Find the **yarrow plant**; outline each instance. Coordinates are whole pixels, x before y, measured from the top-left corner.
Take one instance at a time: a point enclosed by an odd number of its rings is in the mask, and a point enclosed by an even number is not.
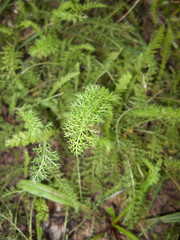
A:
[[[72,152],[77,156],[82,154],[86,150],[90,147],[94,147],[98,139],[99,133],[100,135],[98,128],[98,124],[106,122],[104,120],[108,115],[109,112],[112,112],[112,102],[117,100],[117,96],[116,96],[111,93],[106,89],[97,85],[90,85],[86,87],[84,92],[76,95],[77,99],[71,106],[71,111],[66,124],[64,128],[65,132],[65,135],[68,139],[69,147]]]
[[[122,239],[122,234],[131,239],[151,239],[151,224],[147,223],[153,204],[167,178],[179,189],[179,148],[180,144],[179,131],[180,114],[179,103],[180,96],[179,85],[179,65],[178,4],[172,1],[152,0],[145,6],[143,1],[136,1],[133,5],[128,1],[82,1],[78,0],[66,1],[26,1],[22,0],[12,1],[4,0],[0,7],[0,109],[0,160],[1,168],[0,177],[1,181],[0,192],[0,228],[3,234],[0,233],[0,239],[12,239],[22,237],[27,240],[50,238],[50,231],[42,227],[42,222],[51,221],[52,214],[51,207],[52,201],[62,205],[62,212],[66,211],[65,224],[71,233],[68,237],[68,230],[64,232],[63,239],[96,239],[104,238]],[[174,213],[174,230],[180,213]],[[86,231],[80,231],[82,226],[88,226],[92,224]],[[77,223],[77,227],[71,229],[71,221]],[[141,9],[147,9],[146,17]],[[145,16],[149,21],[144,21]]]

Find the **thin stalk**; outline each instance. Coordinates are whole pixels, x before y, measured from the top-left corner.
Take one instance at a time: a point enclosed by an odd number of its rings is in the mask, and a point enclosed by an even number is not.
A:
[[[30,213],[29,227],[29,239],[32,240],[33,239],[32,236],[32,218],[33,214],[34,204],[36,200],[36,196],[33,200]]]
[[[42,63],[37,63],[33,65],[31,65],[31,66],[26,68],[25,70],[20,73],[20,75],[23,75],[24,74],[31,69],[38,66],[43,65],[60,65],[60,63],[56,62],[40,62]]]
[[[34,34],[38,32],[37,31],[33,31],[31,32],[18,40],[19,42],[24,40],[28,38]],[[47,27],[48,25],[48,27],[52,25],[52,22],[49,23],[41,28],[41,30]]]
[[[84,205],[80,205],[80,209],[84,211],[97,217],[98,218],[102,218],[102,217],[99,213],[94,210],[91,209]]]
[[[66,210],[66,212],[64,225],[65,229],[64,228],[63,239],[64,240],[66,239],[66,229],[67,225],[68,213],[68,209],[69,209],[67,205]]]
[[[168,171],[164,168],[163,167],[164,170],[171,179],[175,184],[177,187],[180,192],[180,187],[178,183]]]
[[[129,204],[119,215],[115,218],[111,225],[113,226],[125,215],[129,208]]]
[[[144,234],[145,238],[148,240],[149,240],[149,239],[145,231],[146,231],[141,224],[142,223],[139,223],[140,229],[141,227],[142,234]]]
[[[125,14],[116,22],[119,22],[123,20],[126,16],[130,14],[130,13],[140,1],[141,0],[136,0],[133,5],[126,14]]]
[[[94,225],[95,219],[93,215],[91,226],[89,233],[89,236],[90,238],[93,233]]]
[[[5,219],[10,222],[11,225],[22,235],[25,240],[29,240],[17,226],[8,218],[2,214],[0,214],[0,218],[1,217]]]
[[[85,216],[87,217],[83,217],[85,218],[81,221],[83,222],[81,222],[72,229],[69,233],[70,236],[73,232],[75,232],[81,225],[82,227],[82,224],[91,216],[89,215]]]
[[[77,166],[78,178],[79,189],[80,201],[82,201],[82,194],[81,181],[80,168],[80,161],[78,155],[76,155],[77,162]]]

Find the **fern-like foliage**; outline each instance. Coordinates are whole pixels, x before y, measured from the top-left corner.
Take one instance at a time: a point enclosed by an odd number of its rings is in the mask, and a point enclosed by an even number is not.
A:
[[[21,25],[24,29],[31,27],[35,30],[40,34],[41,34],[41,33],[40,29],[38,25],[32,21],[28,20],[26,20],[22,22]]]
[[[157,71],[157,64],[155,59],[155,55],[157,52],[157,51],[161,46],[163,40],[164,34],[164,25],[162,25],[159,29],[155,35],[153,39],[140,55],[137,58],[135,62],[135,66],[134,69],[137,75],[137,76],[134,77],[133,82],[137,79],[137,81],[140,81],[141,79],[141,85],[142,83],[142,76],[144,74],[146,84],[147,82],[149,88],[151,85],[149,84],[153,77],[153,75],[155,75]],[[142,72],[145,70],[146,73],[145,74]],[[130,91],[131,90],[127,91],[130,92]],[[130,89],[132,88],[131,86]]]
[[[86,19],[88,17],[83,13],[86,11],[90,10],[94,8],[100,8],[105,7],[104,5],[100,3],[90,2],[86,4],[83,5],[79,4],[73,4],[72,2],[68,1],[63,3],[62,3],[58,9],[53,11],[52,21],[55,22],[58,20],[63,21],[69,21],[67,22],[73,21],[73,23],[76,23],[78,21],[82,21]]]
[[[163,72],[166,66],[166,64],[171,54],[171,31],[169,27],[167,30],[167,32],[165,36],[163,47],[162,53],[161,56],[162,54],[162,59],[159,71],[157,78],[157,80],[159,80],[163,74]]]
[[[11,35],[12,33],[12,28],[11,28],[4,26],[0,26],[0,32],[3,34]]]
[[[44,57],[48,57],[49,55],[54,54],[58,51],[59,41],[56,36],[50,35],[46,36],[41,36],[41,38],[36,40],[35,43],[35,45],[30,48],[30,54],[33,56],[40,58]]]
[[[0,62],[1,63],[0,70],[4,72],[8,72],[8,76],[7,77],[9,78],[15,75],[17,70],[20,68],[21,62],[22,53],[19,51],[15,50],[15,46],[9,44],[4,47],[3,48],[2,56]]]
[[[39,199],[36,199],[35,205],[38,217],[40,220],[41,221],[46,221],[48,217],[49,209],[47,205],[46,204],[45,200],[41,198],[37,198]]]
[[[59,168],[58,164],[55,163],[60,159],[60,158],[57,152],[56,151],[52,151],[50,145],[45,142],[44,144],[39,145],[39,147],[34,148],[34,149],[36,153],[36,157],[32,160],[32,165],[30,169],[31,174],[31,178],[33,182],[38,182],[46,178],[47,178],[48,172],[49,171],[56,168]]]
[[[63,21],[69,21],[67,22],[73,21],[75,23],[78,21],[83,21],[81,20],[86,19],[86,16],[81,15],[75,12],[72,12],[73,7],[73,3],[69,1],[67,2],[62,3],[60,7],[56,10],[53,10],[52,22],[54,22],[54,23],[58,21],[60,22]]]
[[[36,225],[37,235],[37,239],[41,239],[42,235],[42,226],[41,228],[40,224],[43,220],[45,222],[47,219],[49,214],[49,210],[47,205],[46,204],[45,200],[41,198],[37,198],[35,204],[37,213],[36,216]]]
[[[80,204],[85,203],[90,207],[102,206],[105,199],[112,201],[121,199],[123,207],[129,206],[124,217],[124,224],[132,229],[147,212],[147,195],[166,174],[172,175],[175,181],[179,178],[179,122],[180,116],[179,101],[180,95],[179,86],[178,43],[179,37],[177,33],[178,10],[176,4],[168,10],[163,12],[168,3],[162,6],[161,1],[152,0],[148,5],[152,13],[152,19],[157,30],[154,35],[153,29],[147,34],[139,23],[144,21],[144,15],[140,13],[142,4],[138,4],[132,12],[130,1],[93,1],[88,0],[58,1],[29,1],[17,0],[14,7],[6,0],[0,10],[4,13],[13,13],[13,21],[4,19],[0,28],[1,37],[0,42],[0,107],[2,111],[0,118],[0,145],[2,160],[0,193],[2,201],[6,201],[7,207],[13,212],[17,211],[17,207],[11,199],[18,192],[14,189],[8,192],[3,190],[12,188],[8,185],[15,182],[24,174],[24,179],[29,177],[35,182],[46,180],[46,184],[56,189],[67,197],[70,206],[76,210],[81,209]],[[40,200],[37,204],[36,237],[33,229],[31,237],[41,239],[42,232],[40,220],[44,220],[43,214],[46,210],[45,202]],[[6,163],[3,156],[7,153],[8,147],[16,147],[7,154],[12,153],[17,160],[15,165]],[[18,213],[17,226],[24,222],[23,207]],[[120,23],[115,20],[128,11],[129,15]],[[63,174],[59,167],[60,157],[54,149],[55,145],[60,152]],[[155,37],[146,42],[143,38],[150,33]],[[6,209],[1,208],[2,214],[7,213]],[[1,224],[7,234],[6,224]],[[162,18],[164,25],[158,28]],[[25,104],[34,108],[22,108]],[[109,7],[105,7],[100,2],[104,2]],[[24,165],[20,160],[25,157]],[[169,14],[174,11],[172,19]],[[172,53],[173,59],[168,60]],[[6,148],[3,146],[6,139]],[[11,232],[12,236],[17,229]],[[169,16],[165,18],[167,11]],[[123,198],[119,195],[123,192]],[[166,31],[165,26],[169,26]]]
[[[154,0],[152,0],[151,6],[152,18],[154,24],[157,25],[158,21],[158,17],[156,16],[158,16],[157,12],[158,8],[158,1]]]
[[[73,11],[82,13],[82,12],[97,8],[104,8],[105,6],[104,4],[96,2],[91,2],[87,3],[82,5],[83,4],[74,4],[73,9]]]
[[[106,89],[97,85],[91,85],[86,87],[84,93],[77,94],[77,99],[74,104],[72,104],[71,108],[71,112],[67,122],[64,128],[65,132],[65,136],[68,138],[69,146],[70,150],[77,156],[81,154],[85,150],[86,150],[90,147],[94,147],[98,139],[99,132],[97,128],[97,123],[103,123],[106,116],[108,112],[112,110],[112,106],[111,102],[117,98]]]
[[[145,164],[149,168],[149,172],[147,177],[145,181],[143,182],[141,186],[138,184],[135,186],[133,194],[133,198],[129,204],[129,210],[126,215],[124,222],[124,223],[128,223],[129,228],[133,228],[139,219],[139,218],[142,213],[140,210],[142,205],[145,200],[146,193],[147,193],[150,187],[158,183],[160,175],[161,174],[159,174],[162,162],[161,160],[158,161],[155,166],[146,159],[143,159]]]
[[[145,55],[148,56],[154,56],[154,55],[161,46],[164,35],[164,25],[162,25],[159,29],[157,33],[156,34],[153,39],[148,46],[145,51]]]
[[[69,73],[65,76],[60,79],[59,81],[55,81],[57,82],[53,84],[52,89],[49,94],[49,96],[51,96],[64,84],[74,78],[80,74],[80,72],[73,72]]]
[[[129,84],[131,79],[132,79],[132,75],[130,73],[126,73],[128,74],[124,74],[119,80],[118,78],[118,83],[116,85],[116,89],[117,93],[121,94],[127,89],[128,85]]]
[[[120,174],[120,168],[118,164],[118,155],[115,142],[111,142],[109,138],[103,138],[101,137],[97,143],[92,155],[92,156],[87,157],[83,157],[82,165],[81,168],[83,183],[85,183],[85,191],[90,191],[90,192],[95,194],[96,190],[102,193],[103,197],[106,198],[106,197],[111,194],[106,194],[106,191],[108,191],[108,187],[112,186],[115,182],[119,182]],[[118,184],[118,186],[116,189],[120,186]],[[101,180],[104,179],[103,181]]]
[[[51,169],[59,168],[59,165],[55,163],[60,159],[58,154],[56,151],[52,151],[50,146],[47,142],[49,138],[52,134],[53,132],[51,128],[50,129],[50,124],[46,124],[45,128],[41,121],[36,115],[36,114],[31,108],[27,109],[22,108],[18,110],[18,114],[22,117],[23,121],[25,122],[24,127],[26,130],[14,135],[13,138],[6,141],[6,145],[10,147],[17,146],[25,146],[30,144],[31,143],[39,143],[39,147],[35,147],[34,150],[36,153],[36,157],[32,160],[30,170],[31,179],[35,182],[40,181],[46,178],[48,174],[48,171],[53,170]]]
[[[148,119],[149,121],[157,119],[167,121],[171,123],[175,123],[180,121],[180,109],[178,109],[174,110],[173,108],[169,107],[164,107],[151,104],[152,105],[146,105],[145,109],[141,104],[136,110],[136,108],[129,113],[131,116],[131,114],[137,117]]]
[[[21,131],[13,136],[13,138],[6,141],[6,145],[10,147],[19,146],[25,146],[31,143],[48,141],[46,140],[52,135],[52,131],[50,127],[51,124],[48,124],[44,127],[41,121],[37,116],[35,112],[31,109],[25,110],[24,108],[20,108],[17,113],[21,116],[23,121],[25,122],[24,127],[26,129],[25,131]]]

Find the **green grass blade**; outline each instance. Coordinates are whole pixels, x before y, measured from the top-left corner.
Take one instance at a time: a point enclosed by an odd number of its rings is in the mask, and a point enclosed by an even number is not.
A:
[[[19,188],[25,191],[40,197],[42,197],[58,203],[70,206],[74,208],[76,207],[72,202],[68,200],[70,197],[57,191],[57,190],[53,188],[48,186],[41,183],[35,183],[31,181],[27,180],[20,180],[20,181],[17,186]],[[99,218],[101,217],[98,213],[93,210],[90,209],[86,206],[82,204],[78,207],[85,212],[87,212]]]
[[[96,240],[100,239],[104,236],[105,232],[102,232],[92,238],[89,239],[91,240]]]
[[[59,192],[53,188],[48,186],[41,183],[33,183],[32,181],[26,180],[20,180],[20,181],[17,186],[19,188],[24,190],[25,191],[38,196],[41,197],[48,199],[52,201],[57,202],[61,204],[63,204],[74,207],[70,201],[69,202],[67,196]]]
[[[116,224],[126,213],[128,211],[129,205],[115,218],[115,219],[112,223],[112,225]]]
[[[2,13],[7,6],[10,1],[11,0],[8,0],[4,1],[5,2],[1,5],[3,6],[0,6],[0,15]]]
[[[32,41],[38,36],[38,33],[35,33],[33,34],[22,42],[18,47],[18,50],[27,45]]]
[[[166,214],[168,215],[158,217],[145,220],[143,220],[147,222],[149,221],[153,221],[159,223],[176,223],[180,222],[180,212],[176,212],[178,213]]]
[[[115,228],[122,233],[128,237],[132,240],[138,240],[138,238],[133,234],[122,227],[118,225],[114,225]]]
[[[109,207],[107,207],[105,208],[108,213],[112,218],[114,220],[116,217],[115,213],[113,209]]]

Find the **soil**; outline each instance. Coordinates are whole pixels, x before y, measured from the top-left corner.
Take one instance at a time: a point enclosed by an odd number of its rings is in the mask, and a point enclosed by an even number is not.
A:
[[[174,213],[180,211],[180,193],[176,186],[172,180],[168,180],[164,182],[164,183],[151,209],[147,218],[148,219],[159,216],[163,216],[167,214]],[[62,236],[65,228],[64,223],[65,219],[65,215],[63,214],[61,206],[48,200],[48,204],[50,211],[50,217],[44,225],[44,236],[46,236],[46,239],[55,240],[57,235],[58,237]],[[84,221],[85,217],[83,213],[76,219],[71,219],[68,223],[66,228],[66,232],[69,236],[69,240],[83,240],[88,239],[90,235],[94,230],[94,223],[88,220]],[[111,200],[105,202],[100,211],[102,214],[106,215],[106,221],[100,222],[98,226],[99,230],[94,232],[97,234],[101,232],[109,227],[108,234],[108,236],[100,238],[103,240],[113,240],[120,239],[124,240],[128,239],[117,231],[115,235],[110,227],[110,219],[104,211],[105,207],[109,207],[113,208],[116,214],[120,213],[122,211],[121,207],[124,200],[122,197],[116,197]],[[171,228],[173,224],[163,224],[160,222],[151,229],[146,233],[149,240],[152,239],[164,239],[165,234],[167,234],[167,240],[168,238],[168,232]],[[137,228],[132,233],[137,233],[142,232],[138,225]],[[149,195],[149,201],[152,201],[153,195]],[[174,239],[178,239],[177,232],[174,236]],[[140,239],[145,239],[143,235]],[[71,218],[69,215],[69,219]],[[170,236],[172,237],[172,233]]]
[[[172,180],[168,179],[163,185],[163,186],[155,201],[149,214],[149,218],[154,217],[161,216],[172,213],[179,212],[180,210],[180,191]],[[153,235],[157,235],[158,237],[158,239],[163,239],[163,237],[168,230],[169,229],[171,229],[172,225],[173,224],[162,224],[160,223],[156,225],[156,226],[149,234],[149,239],[153,239]]]

